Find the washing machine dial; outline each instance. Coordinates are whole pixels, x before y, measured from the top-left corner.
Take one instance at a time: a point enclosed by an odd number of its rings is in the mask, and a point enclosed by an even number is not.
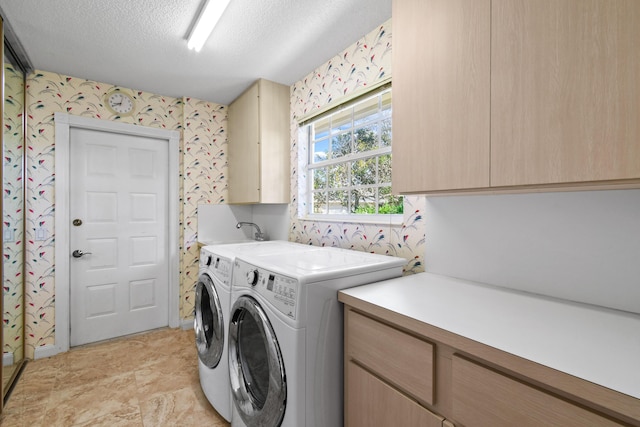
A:
[[[247,278],[247,283],[251,285],[251,286],[255,286],[257,284],[259,276],[258,271],[254,269],[255,270],[252,270],[248,271],[246,276]]]

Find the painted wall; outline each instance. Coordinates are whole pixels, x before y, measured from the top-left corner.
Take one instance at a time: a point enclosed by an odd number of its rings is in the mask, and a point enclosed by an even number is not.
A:
[[[23,143],[22,139],[23,129],[23,110],[24,88],[22,72],[16,71],[11,64],[4,63],[5,87],[5,99],[3,111],[3,184],[3,261],[3,338],[3,353],[15,353],[20,351],[22,339],[24,334],[23,325],[22,257],[24,252],[23,247],[23,211]],[[20,358],[22,354],[17,354],[15,358]]]
[[[420,196],[410,196],[404,198],[404,222],[398,226],[390,223],[374,224],[366,223],[308,221],[299,218],[299,213],[303,210],[305,194],[298,192],[299,182],[305,180],[305,162],[308,157],[308,147],[299,137],[298,119],[325,107],[339,103],[341,98],[391,76],[392,72],[392,29],[390,19],[317,68],[291,87],[291,162],[292,168],[291,187],[292,191],[290,208],[291,222],[289,240],[321,246],[333,246],[408,258],[409,262],[405,269],[405,274],[424,271],[424,213],[425,198]]]
[[[438,197],[429,198],[426,206],[429,255],[425,266],[429,272],[590,304],[636,313],[640,313],[640,238],[640,190],[609,190],[570,192]]]
[[[116,86],[38,70],[28,76],[27,87],[28,136],[27,141],[28,184],[27,189],[27,221],[26,334],[27,357],[32,358],[36,347],[55,344],[55,272],[54,185],[55,174],[54,153],[55,146],[54,112],[63,112],[74,115],[158,128],[182,131],[180,147],[181,178],[180,199],[182,204],[180,219],[181,233],[180,318],[190,318],[193,310],[193,291],[197,274],[197,203],[202,202],[222,202],[226,197],[224,152],[226,147],[226,107],[190,98],[179,99],[125,88],[120,89],[132,94],[136,101],[136,114],[122,117],[110,113],[104,106],[104,95]],[[36,229],[45,230],[45,240],[36,240]]]

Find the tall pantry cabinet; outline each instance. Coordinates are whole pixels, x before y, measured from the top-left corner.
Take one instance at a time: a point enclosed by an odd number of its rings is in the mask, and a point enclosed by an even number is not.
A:
[[[393,0],[394,56],[394,191],[402,193],[427,193],[483,190],[508,191],[547,188],[602,187],[606,185],[640,186],[640,63],[640,1],[632,0]]]

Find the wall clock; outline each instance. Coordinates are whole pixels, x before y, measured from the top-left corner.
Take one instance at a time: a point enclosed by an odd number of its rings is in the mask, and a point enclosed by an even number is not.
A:
[[[116,114],[121,115],[127,115],[132,113],[134,108],[135,102],[132,96],[129,95],[120,91],[116,90],[108,93],[105,97],[106,105],[109,110]]]

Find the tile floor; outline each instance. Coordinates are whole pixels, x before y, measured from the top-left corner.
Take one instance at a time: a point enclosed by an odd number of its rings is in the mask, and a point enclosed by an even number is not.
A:
[[[29,362],[9,399],[0,418],[0,427],[17,426],[64,426],[142,426],[146,427],[177,426],[183,427],[196,426],[229,427],[228,423],[212,408],[200,388],[193,330],[162,329],[123,338],[74,348],[68,352],[49,358]]]

